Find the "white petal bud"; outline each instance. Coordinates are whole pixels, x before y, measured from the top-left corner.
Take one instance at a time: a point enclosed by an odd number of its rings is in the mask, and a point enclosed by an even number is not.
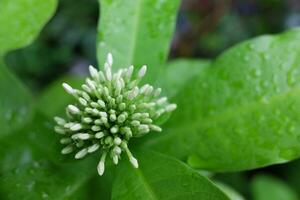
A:
[[[130,79],[132,75],[134,68],[134,67],[132,64],[128,69],[127,74],[127,78]]]
[[[105,73],[105,77],[106,75],[107,80],[111,81],[112,79],[112,74],[110,66],[106,63],[105,64],[105,68],[104,66]]]
[[[80,97],[79,98],[78,100],[81,105],[86,106],[87,106],[87,102],[84,98]]]
[[[108,153],[104,152],[106,153],[103,153],[100,161],[97,167],[98,174],[101,176],[103,175],[105,168],[105,162],[106,154]]]
[[[145,75],[147,70],[147,66],[145,65],[143,65],[141,69],[140,69],[138,73],[138,77],[141,78]]]
[[[166,112],[170,112],[176,109],[177,107],[177,105],[175,104],[171,104],[169,105],[165,108]]]
[[[116,137],[114,140],[114,144],[116,145],[120,145],[122,141],[119,137]]]
[[[75,92],[75,91],[71,86],[66,83],[63,83],[62,85],[66,92],[73,95]]]
[[[64,154],[68,154],[72,152],[73,152],[74,149],[73,146],[69,145],[70,146],[66,146],[66,147],[62,149],[61,153]]]
[[[138,162],[136,158],[132,157],[129,158],[129,159],[132,165],[136,168],[138,168]]]
[[[84,157],[88,152],[87,148],[85,148],[81,150],[75,154],[75,159],[80,159]]]
[[[58,117],[54,117],[54,119],[56,122],[58,124],[62,126],[67,122],[62,118]]]
[[[91,65],[89,66],[89,70],[91,77],[92,77],[96,79],[98,78],[98,70]]]
[[[55,126],[54,128],[55,132],[56,132],[60,134],[65,134],[66,132],[63,128],[59,126]]]
[[[82,125],[78,123],[76,124],[75,124],[69,128],[73,131],[77,131],[81,129],[82,129]]]
[[[159,126],[151,124],[150,126],[149,124],[150,129],[154,131],[161,132],[162,130]]]
[[[99,132],[95,134],[95,138],[99,139],[103,137],[104,137],[104,133],[103,132]]]
[[[113,58],[111,53],[108,53],[107,56],[107,62],[109,65],[111,67],[113,63]]]
[[[100,146],[99,144],[95,144],[93,145],[88,147],[88,153],[91,153],[96,151],[96,149],[97,151]]]
[[[79,114],[80,112],[80,111],[76,106],[72,105],[68,105],[68,111],[73,114]]]

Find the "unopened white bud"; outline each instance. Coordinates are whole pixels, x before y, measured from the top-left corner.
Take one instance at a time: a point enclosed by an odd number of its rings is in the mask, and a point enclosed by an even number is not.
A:
[[[122,141],[119,137],[116,137],[114,140],[114,144],[116,145],[120,145]]]
[[[80,159],[84,157],[88,152],[87,148],[85,148],[81,150],[75,154],[75,159]]]
[[[73,114],[79,114],[80,112],[80,111],[76,106],[72,105],[68,105],[68,111]]]
[[[159,96],[162,90],[161,88],[157,88],[154,93],[155,98],[156,97]]]
[[[63,118],[57,117],[53,118],[55,119],[56,123],[63,126],[66,122]]]
[[[69,128],[73,131],[77,131],[81,129],[82,129],[82,125],[78,123],[76,124],[75,124]]]
[[[88,153],[91,153],[96,151],[96,149],[97,151],[100,146],[99,144],[95,144],[93,145],[88,147]]]
[[[92,77],[96,79],[98,78],[98,70],[91,65],[89,66],[89,70],[91,77]]]
[[[111,67],[113,63],[113,58],[111,53],[108,53],[107,56],[107,62],[109,65]]]
[[[136,158],[132,157],[129,158],[129,159],[131,163],[134,167],[134,168],[138,168],[139,164],[138,166],[138,162]]]
[[[171,104],[169,105],[165,108],[166,112],[170,112],[176,109],[177,107],[177,105],[175,104]]]
[[[70,146],[66,146],[66,147],[62,149],[61,153],[64,154],[68,154],[72,152],[73,152],[74,149],[73,146],[69,145]]]
[[[71,86],[66,83],[63,83],[62,85],[66,92],[70,94],[74,94],[75,92],[75,91]]]
[[[105,168],[105,160],[107,153],[105,153],[107,152],[103,153],[100,161],[97,167],[98,174],[101,176],[103,175]]]
[[[134,66],[132,65],[128,68],[127,73],[127,78],[129,78],[130,79],[132,75],[134,68]]]
[[[147,66],[145,65],[143,65],[141,69],[140,69],[138,73],[138,77],[141,78],[145,75],[147,70]]]
[[[162,130],[159,126],[151,124],[150,126],[149,124],[150,129],[154,131],[161,132]]]
[[[112,79],[112,75],[110,66],[106,63],[105,64],[105,68],[104,66],[105,73],[105,77],[106,75],[107,80],[111,81]]]

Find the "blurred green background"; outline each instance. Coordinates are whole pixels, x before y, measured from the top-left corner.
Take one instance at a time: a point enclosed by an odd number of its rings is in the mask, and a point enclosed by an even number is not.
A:
[[[176,29],[170,51],[169,59],[181,57],[206,58],[213,58],[220,54],[223,50],[241,41],[261,34],[278,33],[290,28],[300,26],[300,0],[295,0],[183,0],[178,17]],[[96,29],[98,18],[98,2],[94,0],[61,0],[57,11],[55,15],[43,30],[37,40],[31,45],[23,49],[12,52],[5,57],[8,66],[31,88],[37,93],[64,74],[87,74],[87,66],[91,64],[96,65],[96,50],[95,46],[96,36]],[[300,160],[287,164],[274,166],[256,170],[240,173],[218,174],[216,178],[232,186],[247,198],[253,198],[253,194],[260,191],[254,192],[257,184],[265,184],[269,179],[259,175],[263,174],[272,176],[284,182],[289,187],[300,195]]]

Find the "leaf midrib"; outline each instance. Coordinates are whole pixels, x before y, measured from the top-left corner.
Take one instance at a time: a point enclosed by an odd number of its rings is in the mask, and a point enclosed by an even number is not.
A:
[[[129,54],[128,66],[135,63],[133,63],[133,62],[136,49],[136,44],[138,32],[139,22],[140,24],[140,18],[142,6],[141,0],[137,0],[137,2],[135,18],[133,26],[132,39],[131,46],[132,46],[131,50]]]
[[[140,180],[142,184],[148,193],[150,195],[151,199],[155,200],[159,200],[159,199],[155,194],[151,187],[147,182],[146,179],[143,174],[141,170],[140,169],[139,167],[138,169],[134,170],[139,178],[140,178]]]

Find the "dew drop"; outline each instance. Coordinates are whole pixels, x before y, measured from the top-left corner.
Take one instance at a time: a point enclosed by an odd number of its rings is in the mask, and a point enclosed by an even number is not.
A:
[[[261,100],[263,102],[261,103],[268,104],[269,102],[269,100],[267,96],[263,96]]]
[[[290,126],[288,129],[290,133],[293,133],[295,131],[295,127],[294,126]]]
[[[100,48],[102,48],[106,46],[106,43],[104,42],[100,42],[99,45]]]
[[[262,70],[256,69],[254,73],[255,76],[257,77],[261,76],[261,71]]]
[[[263,58],[266,60],[270,60],[271,56],[272,55],[267,54],[263,54]]]
[[[244,58],[245,61],[249,61],[250,59],[251,58],[247,55],[245,55]]]
[[[33,182],[30,182],[27,186],[28,191],[33,191],[33,189],[35,185],[35,181],[31,181]]]
[[[45,192],[42,193],[42,198],[44,199],[48,199],[49,197],[49,195]]]
[[[262,86],[264,87],[268,87],[269,85],[270,84],[266,81],[263,81]]]

